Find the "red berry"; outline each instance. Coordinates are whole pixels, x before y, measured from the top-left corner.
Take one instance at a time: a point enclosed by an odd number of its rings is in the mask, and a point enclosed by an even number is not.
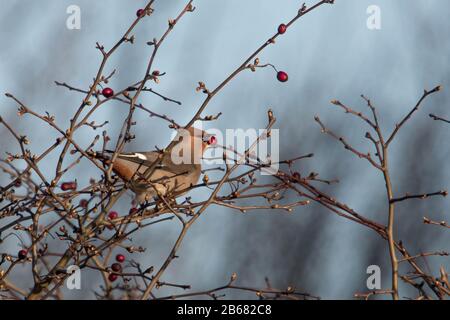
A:
[[[75,182],[65,182],[61,184],[61,189],[64,191],[72,190],[76,190],[77,186],[77,183]]]
[[[108,218],[111,220],[113,220],[117,218],[118,217],[118,213],[115,211],[111,211],[110,213],[109,211]]]
[[[16,179],[14,183],[15,188],[16,187],[20,187],[22,184],[22,183],[21,179]]]
[[[79,206],[82,208],[87,208],[88,204],[88,200],[84,199],[81,199],[79,203]]]
[[[138,208],[134,207],[133,207],[129,210],[129,214],[132,215],[138,212],[140,210]]]
[[[111,266],[111,269],[115,272],[120,272],[122,271],[122,267],[121,264],[117,263],[113,263]]]
[[[111,88],[107,87],[108,88],[104,88],[102,91],[102,95],[107,98],[109,98],[113,96],[114,95],[114,91]]]
[[[117,274],[110,273],[108,277],[109,281],[113,282],[117,280],[118,276]]]
[[[279,71],[277,74],[277,78],[280,82],[284,82],[288,81],[288,75],[287,73],[283,71]]]
[[[136,13],[137,17],[140,17],[144,15],[145,11],[144,9],[138,9]]]
[[[116,261],[121,263],[125,261],[125,256],[121,254],[117,254],[116,257]]]
[[[208,145],[212,145],[216,144],[217,140],[215,136],[211,136],[208,141]]]
[[[280,24],[278,28],[278,33],[280,34],[284,34],[286,32],[287,28],[288,27],[284,24]]]
[[[18,254],[18,258],[21,260],[25,259],[27,256],[27,250],[23,249],[19,251]]]

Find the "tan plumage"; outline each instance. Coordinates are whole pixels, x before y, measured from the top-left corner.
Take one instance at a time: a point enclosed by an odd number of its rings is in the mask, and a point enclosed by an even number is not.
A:
[[[159,196],[180,196],[186,193],[191,187],[197,183],[201,174],[201,160],[204,151],[212,142],[212,136],[199,129],[193,128],[180,131],[174,139],[177,143],[170,153],[166,154],[160,160],[161,153],[157,151],[150,151],[126,153],[122,153],[118,155],[113,164],[113,171],[126,182],[128,182],[131,190],[136,194],[135,200],[140,203],[151,200]],[[158,161],[151,176],[146,179],[144,175],[145,171],[156,162],[154,161]]]

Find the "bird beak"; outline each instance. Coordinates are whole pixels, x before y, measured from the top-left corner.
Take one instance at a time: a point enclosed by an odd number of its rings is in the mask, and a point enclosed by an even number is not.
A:
[[[202,140],[205,145],[205,147],[211,146],[216,144],[217,140],[215,136],[210,134],[205,133],[203,136]]]

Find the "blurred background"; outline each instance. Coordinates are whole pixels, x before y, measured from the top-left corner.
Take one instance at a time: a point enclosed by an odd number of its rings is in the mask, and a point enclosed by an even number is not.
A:
[[[304,174],[315,171],[323,178],[340,180],[339,184],[323,188],[328,192],[357,211],[381,223],[387,223],[387,206],[383,178],[369,163],[356,157],[331,138],[322,134],[313,117],[318,114],[326,125],[364,152],[373,151],[364,136],[367,129],[361,121],[344,113],[329,102],[336,98],[357,110],[368,111],[361,94],[371,98],[378,111],[383,131],[388,135],[394,126],[414,105],[425,89],[431,89],[440,83],[444,90],[426,100],[423,107],[401,131],[391,146],[391,170],[395,194],[433,192],[450,187],[449,145],[450,125],[429,119],[428,112],[450,118],[449,64],[450,2],[443,0],[414,1],[408,0],[337,0],[334,5],[326,5],[305,16],[259,56],[261,63],[270,62],[289,74],[289,82],[278,83],[274,70],[268,68],[242,73],[211,102],[205,114],[224,113],[218,121],[207,124],[206,128],[265,128],[267,107],[272,108],[278,120],[275,127],[280,129],[280,159],[313,152],[315,157],[297,164],[295,169]],[[267,276],[273,287],[284,288],[290,285],[299,290],[328,299],[351,299],[354,293],[366,291],[367,267],[372,264],[381,266],[382,288],[390,288],[390,265],[387,244],[372,231],[343,219],[316,205],[296,208],[294,213],[254,211],[245,214],[220,207],[211,207],[192,227],[179,252],[180,258],[173,262],[162,280],[174,283],[190,283],[194,291],[225,285],[233,271],[238,274],[238,285],[264,287]],[[83,95],[54,85],[55,79],[87,90],[98,69],[102,57],[94,45],[97,40],[108,49],[119,39],[135,17],[136,10],[145,5],[147,1],[29,0],[3,0],[0,15],[0,91],[12,93],[37,112],[55,114],[57,124],[66,128]],[[156,112],[169,115],[182,125],[189,121],[205,97],[194,90],[199,80],[214,88],[251,53],[275,32],[278,25],[292,18],[301,5],[301,1],[239,0],[216,1],[194,0],[196,10],[183,18],[161,48],[154,68],[167,73],[153,89],[182,102],[181,106],[165,102],[152,94],[142,94],[140,102]],[[167,26],[167,19],[176,17],[186,1],[156,1],[154,6],[155,13],[136,27],[134,45],[124,44],[110,59],[105,69],[106,75],[116,68],[116,73],[109,83],[111,87],[120,89],[142,79],[151,49],[145,42],[161,36]],[[404,201],[397,208],[396,235],[412,253],[449,249],[450,233],[442,228],[422,224],[423,215],[437,221],[449,220],[450,198]],[[173,220],[133,236],[136,244],[147,247],[145,254],[134,254],[132,258],[145,265],[160,266],[176,239],[180,226]],[[32,152],[38,154],[55,141],[56,133],[27,115],[18,121],[16,105],[2,95],[0,99],[0,114],[21,133],[30,137]],[[136,139],[127,146],[127,150],[146,150],[167,145],[173,133],[164,122],[141,113],[134,128]],[[111,102],[102,106],[93,117],[97,122],[110,121],[105,128],[114,140],[128,111],[125,104]],[[68,298],[91,299],[102,280],[98,273],[83,270],[82,290],[66,291]],[[83,162],[67,175],[66,180],[77,178],[80,185],[87,184],[90,176],[98,177],[100,172],[87,162]],[[81,8],[81,30],[70,30],[66,27],[67,9],[72,4]],[[440,265],[450,268],[449,257],[431,257],[419,263],[426,270],[438,276]],[[370,5],[378,5],[381,11],[381,30],[368,30],[366,23],[369,16],[366,11]],[[0,127],[0,151],[18,152],[17,146],[4,128]],[[75,139],[85,147],[102,131],[86,129],[79,132]],[[11,237],[1,245],[1,252],[17,252],[18,239]],[[57,152],[40,165],[43,171],[53,175]],[[19,284],[32,274],[18,267],[12,279]],[[131,193],[117,207],[118,212],[128,212]],[[227,298],[257,298],[252,294],[229,292]],[[400,296],[412,296],[416,293],[401,283]],[[0,172],[0,183],[4,184],[9,177]],[[201,191],[194,191],[193,197],[202,197]],[[155,294],[162,295],[167,292],[162,288]],[[405,264],[400,271],[410,271]]]

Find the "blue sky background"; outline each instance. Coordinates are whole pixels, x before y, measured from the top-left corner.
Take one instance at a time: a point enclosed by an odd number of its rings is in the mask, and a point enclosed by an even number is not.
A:
[[[367,129],[362,123],[330,105],[329,100],[338,99],[359,110],[368,111],[359,95],[364,94],[372,99],[380,115],[382,129],[387,133],[413,106],[425,88],[430,89],[439,84],[443,85],[444,91],[429,98],[420,110],[401,132],[391,147],[391,171],[396,194],[430,192],[448,188],[450,175],[449,151],[450,126],[432,121],[428,116],[430,112],[450,118],[449,97],[450,2],[443,0],[336,0],[333,6],[324,6],[302,18],[282,37],[259,56],[262,63],[269,62],[289,73],[289,81],[283,84],[276,81],[274,71],[268,68],[241,74],[212,101],[206,113],[224,112],[219,121],[208,125],[220,128],[262,128],[265,124],[267,107],[272,107],[278,119],[276,127],[280,129],[281,159],[312,152],[317,156],[298,165],[297,169],[304,174],[315,171],[325,178],[339,178],[341,183],[324,189],[362,214],[384,223],[388,221],[383,177],[367,163],[344,150],[341,145],[322,134],[313,119],[316,114],[332,129],[345,137],[361,150],[372,151],[364,136]],[[326,298],[351,298],[356,291],[365,291],[366,267],[374,263],[382,267],[382,287],[391,285],[387,244],[370,230],[346,221],[315,205],[297,209],[294,214],[254,212],[245,215],[222,208],[212,208],[194,225],[179,252],[180,256],[167,271],[162,280],[192,284],[193,289],[211,288],[226,283],[232,272],[237,272],[241,285],[264,286],[264,277],[269,276],[274,287],[293,285],[298,289]],[[0,12],[0,91],[13,93],[36,111],[54,113],[58,125],[65,126],[83,96],[54,86],[55,79],[86,89],[95,75],[101,58],[94,45],[97,40],[108,49],[117,41],[135,17],[135,13],[146,1],[99,1],[3,0]],[[168,114],[181,123],[189,121],[204,98],[194,90],[199,80],[214,88],[221,81],[276,30],[278,25],[295,16],[300,1],[239,0],[213,1],[198,0],[194,13],[185,16],[161,48],[155,63],[156,68],[167,73],[155,89],[183,102],[182,107],[167,103],[151,95],[144,95],[141,102],[157,112]],[[151,50],[145,43],[164,32],[168,19],[177,16],[185,1],[158,1],[154,4],[155,14],[136,27],[136,44],[122,46],[106,65],[106,73],[117,70],[110,86],[120,88],[141,79]],[[412,252],[448,250],[450,235],[446,230],[422,224],[422,216],[428,216],[436,221],[449,220],[450,197],[398,204],[396,234]],[[178,225],[173,221],[139,234],[134,241],[148,248],[147,253],[133,257],[145,265],[158,265],[167,254],[176,238]],[[18,131],[31,137],[32,152],[39,153],[57,138],[52,130],[27,117],[19,122],[14,104],[3,96],[0,100],[0,114],[14,125]],[[172,132],[163,121],[141,115],[135,128],[136,138],[126,149],[150,149],[168,144]],[[126,106],[111,102],[101,107],[94,117],[98,122],[110,121],[107,130],[114,139],[127,112]],[[102,279],[87,271],[82,292],[68,292],[70,297],[89,298]],[[68,30],[66,8],[73,3],[81,8],[81,30]],[[369,30],[366,26],[368,5],[378,5],[381,10],[381,30]],[[87,183],[90,175],[99,175],[88,163],[83,163],[67,177]],[[437,275],[440,264],[450,268],[449,257],[427,259],[422,265]],[[0,128],[2,150],[16,151],[4,128]],[[85,129],[76,136],[80,143],[88,145],[96,133]],[[13,239],[2,245],[1,251],[16,250],[17,240]],[[48,173],[54,166],[56,153],[41,168]],[[128,197],[118,206],[119,210],[128,210]],[[402,286],[401,296],[412,294]],[[254,297],[240,294],[232,297]]]

